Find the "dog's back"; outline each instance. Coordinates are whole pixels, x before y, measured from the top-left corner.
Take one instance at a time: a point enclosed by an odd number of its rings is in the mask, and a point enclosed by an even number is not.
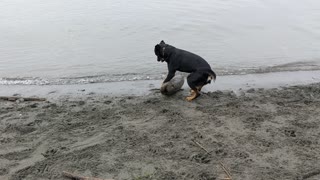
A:
[[[174,48],[174,51],[171,58],[170,57],[170,61],[174,61],[169,63],[171,64],[171,63],[179,69],[176,69],[183,72],[187,72],[189,73],[194,72],[201,68],[205,69],[211,69],[210,65],[201,57],[200,56],[190,52],[182,49]]]

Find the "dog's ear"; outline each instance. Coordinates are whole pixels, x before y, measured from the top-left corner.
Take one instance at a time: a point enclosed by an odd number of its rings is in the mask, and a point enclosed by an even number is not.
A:
[[[165,44],[165,42],[163,40],[159,43],[161,44]]]
[[[158,44],[157,44],[154,49],[155,54],[158,56],[160,53],[161,46]]]

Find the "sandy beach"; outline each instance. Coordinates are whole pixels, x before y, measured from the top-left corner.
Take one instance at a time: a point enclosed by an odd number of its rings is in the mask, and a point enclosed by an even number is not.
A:
[[[103,178],[144,180],[149,179],[191,179],[212,180],[228,177],[221,167],[221,163],[228,168],[233,179],[245,180],[280,180],[304,179],[313,180],[320,179],[320,83],[315,84],[276,88],[254,88],[240,91],[236,94],[232,91],[217,91],[204,93],[197,99],[191,103],[185,101],[184,97],[187,90],[182,91],[171,97],[165,97],[155,90],[151,94],[144,96],[110,96],[91,93],[82,96],[62,95],[43,102],[20,102],[0,101],[0,143],[0,179],[18,180],[22,179],[31,180],[37,179],[42,180],[52,179],[63,180],[62,171],[67,171],[79,175]]]
[[[0,180],[297,180],[320,180],[320,0],[303,1],[299,0],[220,0],[214,1],[156,0],[123,1],[115,0],[2,0],[0,7]],[[185,80],[183,86],[174,86],[175,95],[169,96],[160,93],[163,82],[172,77],[183,76]],[[192,87],[198,87],[211,81],[201,89],[201,96],[191,102],[185,101]]]

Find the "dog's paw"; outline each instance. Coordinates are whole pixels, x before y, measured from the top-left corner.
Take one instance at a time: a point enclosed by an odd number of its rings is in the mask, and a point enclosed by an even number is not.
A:
[[[167,83],[163,83],[161,86],[160,91],[162,92],[166,92],[167,90],[168,81]]]
[[[189,102],[190,102],[195,98],[193,97],[189,96],[185,98],[187,99],[186,100]]]

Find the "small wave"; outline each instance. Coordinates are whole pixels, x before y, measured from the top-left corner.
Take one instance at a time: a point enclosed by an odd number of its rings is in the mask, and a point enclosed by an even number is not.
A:
[[[244,67],[238,68],[240,67],[220,68],[216,68],[217,74],[222,75],[242,75],[249,74],[268,73],[276,72],[293,71],[307,71],[320,70],[320,63],[316,61],[298,61],[296,62],[295,62],[283,64],[271,66],[259,67]]]
[[[39,78],[0,78],[0,85],[48,85],[51,83],[48,80]]]
[[[0,78],[0,85],[54,85],[83,84],[98,83],[115,82],[128,81],[149,80],[154,80],[163,79],[164,75],[158,77],[150,75],[127,74],[119,75],[121,74],[117,74],[115,75],[103,75],[95,76],[73,77],[66,77],[54,79],[49,78],[31,77],[33,78],[28,77],[22,78]]]
[[[164,72],[159,74],[140,74],[136,73],[116,74],[96,75],[92,76],[70,77],[63,77],[54,79],[46,78],[35,77],[11,78],[0,78],[0,85],[54,85],[83,84],[98,83],[115,82],[128,81],[151,80],[160,80],[166,78],[166,73]],[[296,62],[292,63],[266,67],[252,68],[248,67],[248,68],[243,67],[241,68],[237,67],[223,68],[214,68],[215,71],[218,76],[233,75],[257,74],[260,73],[282,72],[284,71],[305,71],[320,70],[320,65],[314,62]]]

